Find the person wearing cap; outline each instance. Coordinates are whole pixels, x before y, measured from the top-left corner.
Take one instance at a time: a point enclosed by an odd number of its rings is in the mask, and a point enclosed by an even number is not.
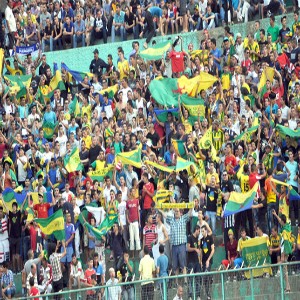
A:
[[[222,260],[222,264],[226,269],[230,267],[231,268],[235,267],[234,266],[234,261],[237,257],[238,255],[237,251],[238,243],[236,239],[235,238],[234,233],[232,229],[229,229],[228,232],[229,241],[228,241],[226,246],[227,250],[227,253],[226,260]]]
[[[99,79],[101,76],[103,71],[102,70],[103,68],[107,68],[110,66],[102,60],[99,56],[99,52],[98,49],[96,49],[93,51],[94,55],[94,59],[91,61],[90,66],[89,68],[92,73],[97,75]]]
[[[48,212],[50,208],[56,204],[55,201],[55,199],[52,192],[52,202],[50,203],[44,203],[44,194],[39,192],[38,195],[38,202],[37,204],[33,204],[32,199],[32,193],[30,192],[26,194],[31,198],[29,202],[28,200],[28,206],[34,210],[37,214],[37,218],[48,218]]]

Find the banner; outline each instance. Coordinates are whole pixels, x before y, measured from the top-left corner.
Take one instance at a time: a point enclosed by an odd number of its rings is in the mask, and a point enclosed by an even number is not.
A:
[[[154,196],[153,199],[157,204],[159,204],[163,203],[167,201],[170,201],[170,196],[174,195],[173,194],[173,191],[165,190],[158,190]]]
[[[192,203],[157,203],[155,207],[159,209],[172,209],[176,208],[181,209],[192,209],[194,206],[194,202],[190,202]]]
[[[260,266],[270,263],[270,259],[268,245],[269,239],[267,235],[262,237],[256,237],[245,241],[241,241],[242,256],[243,258],[245,267],[249,267]],[[253,269],[252,274],[255,278],[264,275],[262,274],[268,273],[272,276],[272,271],[271,267],[265,267],[267,268]],[[245,274],[246,278],[250,278],[250,273],[248,270]]]
[[[35,45],[27,46],[16,46],[16,51],[12,50],[11,51],[11,56],[15,56],[16,54],[20,56],[26,56],[27,54],[31,54],[33,57],[33,55],[37,55],[39,50],[39,44],[33,44]]]
[[[99,170],[93,171],[88,172],[87,174],[92,180],[96,180],[100,182],[104,181],[105,176],[107,176],[114,168],[114,166],[112,165],[107,167],[106,167]]]

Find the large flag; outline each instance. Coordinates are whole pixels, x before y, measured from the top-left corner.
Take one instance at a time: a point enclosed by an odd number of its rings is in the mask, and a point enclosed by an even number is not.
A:
[[[150,165],[162,171],[169,173],[173,172],[175,170],[175,166],[167,166],[160,164],[147,160],[146,161],[145,159],[144,164],[146,164]]]
[[[105,177],[107,176],[107,175],[111,177],[112,173],[112,171],[114,168],[113,164],[108,166],[103,168],[95,171],[91,171],[86,174],[94,181],[95,180],[96,180],[100,182],[103,182]]]
[[[81,115],[81,111],[79,103],[77,97],[75,96],[73,100],[70,102],[69,107],[69,113],[75,115],[73,116],[77,117]]]
[[[59,123],[45,122],[42,124],[42,128],[44,132],[44,137],[47,139],[52,139],[54,133],[58,124]]]
[[[158,120],[161,122],[165,122],[167,121],[167,117],[169,113],[170,113],[178,119],[178,108],[169,108],[171,109],[166,109],[162,110],[158,109],[154,109],[154,111]]]
[[[245,193],[233,192],[231,192],[224,213],[224,217],[241,212],[246,210],[251,209],[255,196],[256,196],[259,185],[259,183],[256,183],[253,187],[252,189]]]
[[[171,42],[170,41],[166,41],[157,44],[154,46],[150,48],[150,47],[140,52],[140,56],[145,59],[152,60],[157,60],[162,59],[163,55],[164,57],[165,52],[169,50],[171,46]]]
[[[86,206],[85,205],[86,210],[92,214],[95,217],[96,221],[96,226],[100,225],[104,220],[106,215],[106,213],[103,207],[93,206],[88,206],[90,205]]]
[[[220,158],[217,156],[217,152],[212,142],[212,127],[211,127],[209,128],[208,128],[204,135],[202,137],[199,142],[199,148],[202,149],[210,149],[211,153],[211,157],[213,161],[219,162]]]
[[[60,208],[59,210],[49,217],[44,219],[35,219],[36,222],[39,226],[41,230],[44,234],[49,235],[53,234],[57,240],[64,240],[65,238],[65,225],[62,208],[61,210]]]
[[[81,163],[79,155],[79,150],[78,148],[74,148],[70,155],[65,157],[64,160],[64,165],[67,171],[70,173],[70,172],[79,171],[83,169],[83,165]]]
[[[117,163],[121,161],[124,164],[130,165],[134,166],[138,168],[141,168],[141,156],[142,144],[141,144],[136,148],[138,149],[127,152],[118,153],[116,157],[115,162]]]
[[[9,211],[12,211],[12,204],[15,202],[17,202],[16,199],[14,190],[10,188],[6,188],[3,192],[2,194],[3,200],[5,203]]]
[[[100,226],[96,227],[91,226],[86,220],[87,219],[79,218],[79,219],[83,226],[92,231],[95,236],[97,240],[101,240],[103,236],[105,236],[108,230],[112,227],[114,223],[118,223],[118,215],[116,214],[112,214],[110,215],[106,215],[106,217],[102,223],[101,222]]]
[[[194,162],[186,160],[180,157],[177,157],[177,163],[176,161],[175,171],[178,172],[182,171],[183,170],[187,170],[189,172],[190,167],[193,166],[196,171],[197,168]]]
[[[31,82],[32,76],[30,75],[8,75],[4,76],[4,78],[7,82],[9,87],[9,90],[11,94],[15,94],[17,99],[18,99],[23,96],[26,96],[27,90],[27,88],[29,88]]]
[[[85,76],[88,76],[89,79],[92,79],[93,75],[92,73],[88,72],[83,72],[72,70],[64,63],[62,61],[61,65],[61,69],[65,69],[68,73],[70,73],[74,80],[75,79],[78,83],[83,81]]]
[[[277,124],[275,128],[279,133],[282,137],[284,137],[288,136],[292,138],[300,138],[300,129],[293,130],[288,127],[287,127]]]
[[[183,95],[185,93],[192,97],[196,97],[199,94],[201,90],[206,90],[212,86],[218,79],[218,78],[205,72],[200,72],[200,74],[199,75],[189,79],[185,76],[181,76],[178,80],[178,88]]]
[[[249,239],[245,241],[241,241],[242,256],[243,258],[245,267],[250,267],[261,266],[266,265],[270,263],[270,259],[268,246],[268,242],[269,238],[266,236],[261,237],[257,237]],[[254,269],[252,272],[252,276],[256,277],[261,276],[265,273],[272,275],[272,268],[268,266],[264,268]],[[245,272],[245,276],[249,279],[251,275],[249,271]]]

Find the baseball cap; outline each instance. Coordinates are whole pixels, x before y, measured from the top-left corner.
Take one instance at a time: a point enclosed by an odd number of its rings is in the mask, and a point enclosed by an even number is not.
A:
[[[241,38],[242,37],[241,33],[237,33],[236,36],[236,38]]]

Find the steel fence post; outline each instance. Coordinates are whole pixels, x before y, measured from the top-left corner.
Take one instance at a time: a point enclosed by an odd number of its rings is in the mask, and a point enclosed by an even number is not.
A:
[[[281,294],[280,292],[281,296],[281,299],[284,300],[284,282],[283,275],[284,277],[283,271],[284,273],[283,269],[284,269],[282,265],[282,264],[279,265],[280,275],[280,282]]]
[[[224,272],[221,272],[221,281],[222,295],[222,300],[225,300],[225,293],[224,278]]]

